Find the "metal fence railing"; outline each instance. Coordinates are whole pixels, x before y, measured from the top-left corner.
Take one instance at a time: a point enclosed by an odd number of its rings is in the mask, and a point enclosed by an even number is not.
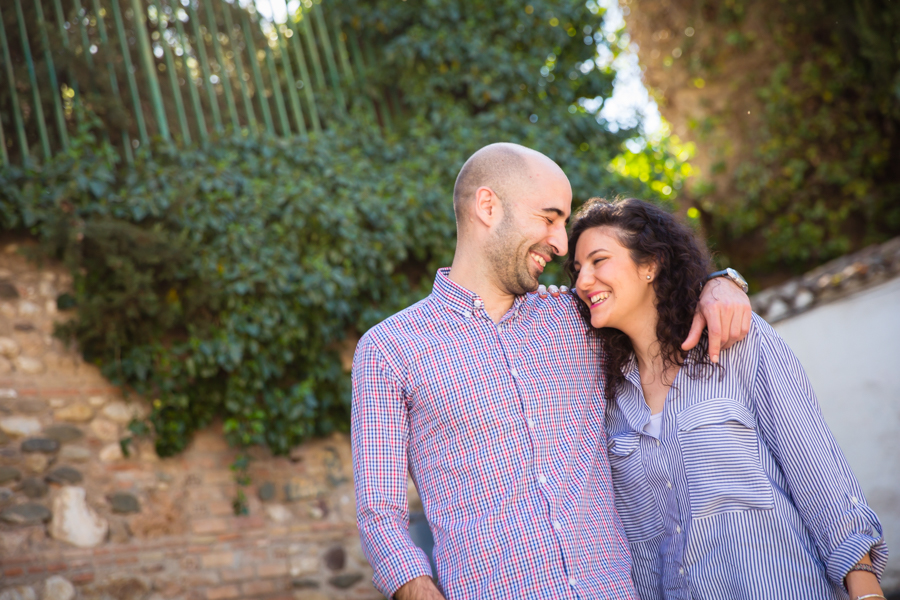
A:
[[[83,0],[27,0],[5,0],[0,8],[0,145],[3,164],[45,160],[66,149],[77,120],[75,101],[80,100],[102,119],[104,136],[120,149],[127,162],[133,161],[135,148],[149,143],[152,137],[182,145],[206,142],[211,135],[232,131],[279,136],[302,136],[323,130],[332,120],[342,118],[358,103],[385,127],[391,127],[391,106],[387,94],[373,93],[363,82],[375,56],[372,44],[358,31],[344,32],[337,12],[311,0],[285,4],[285,0]]]

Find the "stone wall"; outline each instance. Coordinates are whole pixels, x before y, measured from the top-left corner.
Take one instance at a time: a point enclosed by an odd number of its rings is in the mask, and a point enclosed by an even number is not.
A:
[[[56,297],[72,284],[69,275],[55,265],[39,268],[25,260],[17,244],[0,245],[0,600],[40,598],[210,600],[235,598],[272,599],[381,598],[370,583],[372,572],[361,551],[356,527],[349,438],[342,434],[296,447],[288,458],[256,451],[250,470],[253,483],[248,491],[249,516],[234,516],[232,505],[237,490],[229,467],[234,456],[216,425],[198,434],[184,454],[160,460],[149,441],[134,442],[125,456],[119,443],[131,418],[147,410],[137,398],[126,399],[74,351],[52,336],[53,323],[65,317],[56,311]]]

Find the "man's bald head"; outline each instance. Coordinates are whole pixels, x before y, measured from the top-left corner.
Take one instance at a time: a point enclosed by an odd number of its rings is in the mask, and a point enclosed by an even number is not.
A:
[[[531,177],[537,169],[549,169],[565,177],[558,165],[545,155],[521,145],[510,143],[495,143],[481,148],[468,159],[458,174],[454,189],[454,209],[459,231],[463,229],[474,201],[477,190],[482,187],[490,188],[500,199],[505,209],[510,201],[519,196],[524,188],[529,185]]]

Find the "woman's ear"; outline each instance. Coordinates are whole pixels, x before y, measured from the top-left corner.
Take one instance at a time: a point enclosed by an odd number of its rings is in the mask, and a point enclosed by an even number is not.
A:
[[[652,283],[656,279],[657,273],[657,264],[654,260],[639,268],[639,272],[642,278],[648,283]]]

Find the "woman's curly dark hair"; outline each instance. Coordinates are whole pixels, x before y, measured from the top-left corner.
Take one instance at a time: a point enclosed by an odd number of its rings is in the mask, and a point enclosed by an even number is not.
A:
[[[696,348],[687,354],[680,346],[688,335],[710,264],[709,254],[690,229],[673,216],[655,205],[633,198],[622,199],[610,202],[600,198],[592,198],[581,207],[573,217],[569,239],[569,253],[563,266],[575,288],[578,275],[574,268],[574,256],[579,238],[585,231],[598,227],[612,227],[621,244],[630,251],[631,258],[640,266],[654,261],[657,266],[653,284],[657,299],[658,322],[656,331],[664,366],[684,366],[686,361],[697,367],[689,374],[695,377],[702,365],[711,365],[707,356],[708,340],[705,334]],[[625,381],[622,369],[635,354],[630,339],[625,333],[613,328],[591,329],[602,341],[605,357],[602,368],[606,377],[606,399],[611,404]],[[576,294],[576,305],[582,317],[590,325],[590,308]]]

